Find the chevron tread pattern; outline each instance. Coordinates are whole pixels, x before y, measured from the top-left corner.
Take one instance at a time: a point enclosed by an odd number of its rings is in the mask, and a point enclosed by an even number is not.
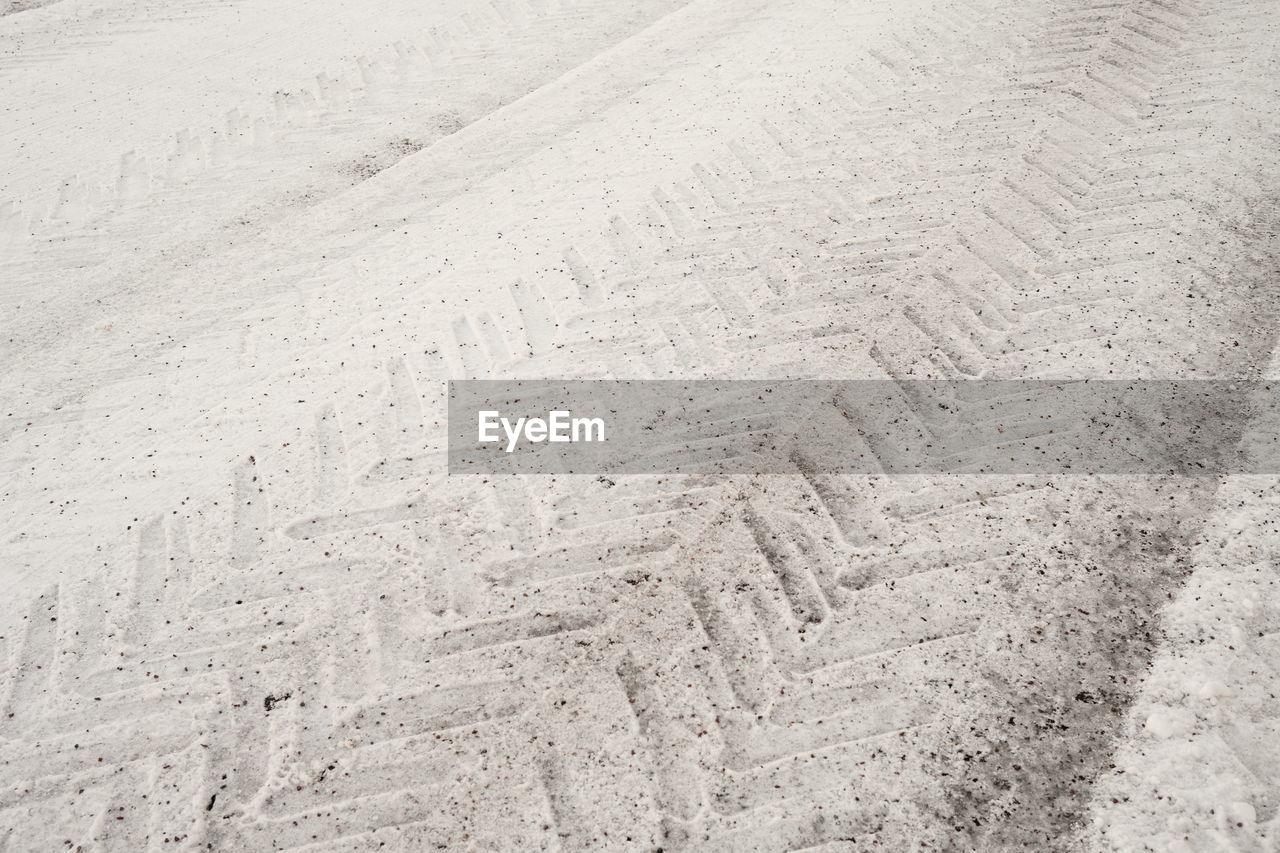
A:
[[[6,849],[562,849],[756,850],[1053,846],[1080,821],[1153,651],[1156,613],[1181,578],[1214,490],[1159,482],[946,476],[894,479],[829,476],[797,456],[794,475],[723,480],[691,474],[625,480],[441,477],[444,378],[502,376],[1004,378],[1073,376],[1082,360],[1115,376],[1212,375],[1255,370],[1276,342],[1260,336],[1226,347],[1216,330],[1271,306],[1259,288],[1272,263],[1248,228],[1278,186],[1265,133],[1212,134],[1214,193],[1194,182],[1178,144],[1231,116],[1233,85],[1257,69],[1233,39],[1258,4],[1127,0],[1081,5],[947,3],[795,88],[779,109],[737,123],[732,139],[689,149],[687,161],[601,217],[566,229],[575,200],[556,206],[536,265],[467,255],[433,281],[436,259],[418,262],[419,282],[385,293],[356,278],[328,304],[339,279],[379,250],[410,251],[388,237],[326,238],[343,260],[295,271],[316,300],[274,291],[237,324],[204,318],[208,375],[224,374],[225,406],[173,414],[177,426],[208,440],[198,459],[162,453],[127,476],[140,480],[191,466],[220,486],[191,493],[137,486],[146,498],[114,509],[125,522],[82,568],[52,581],[1,639],[9,661],[0,683],[0,824]],[[6,436],[4,483],[23,495],[31,463],[77,443],[103,413],[76,401],[42,411]],[[32,563],[86,553],[16,522],[6,544]],[[392,218],[411,229],[443,227],[445,200],[405,201]],[[303,326],[312,323],[289,366],[257,364],[281,331]],[[467,279],[497,283],[465,307],[442,303],[437,289]],[[143,400],[163,379],[104,376],[120,400]],[[529,167],[563,153],[547,146],[500,155]],[[427,346],[405,318],[430,313]],[[129,438],[148,460],[141,418]],[[255,398],[298,400],[280,414]],[[1106,640],[1133,635],[1108,659]],[[1065,589],[1076,613],[1056,613]]]

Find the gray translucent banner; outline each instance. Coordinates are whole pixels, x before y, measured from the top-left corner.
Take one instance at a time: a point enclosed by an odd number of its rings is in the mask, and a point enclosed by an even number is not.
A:
[[[449,382],[449,469],[451,474],[577,474],[610,475],[669,473],[757,474],[778,473],[892,475],[942,473],[1035,474],[1161,474],[1206,475],[1280,472],[1276,383],[1217,380],[982,380],[938,381],[852,380],[620,381],[468,380]]]

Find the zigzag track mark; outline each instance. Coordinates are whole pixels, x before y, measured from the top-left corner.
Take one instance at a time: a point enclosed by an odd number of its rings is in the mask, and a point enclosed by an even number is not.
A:
[[[716,843],[748,845],[762,841],[743,837],[754,826],[765,826],[776,820],[776,833],[767,843],[781,847],[787,844],[834,842],[846,832],[861,831],[877,821],[865,807],[853,805],[840,785],[859,763],[857,756],[862,746],[842,746],[860,740],[852,728],[829,733],[816,726],[799,731],[793,738],[776,739],[776,734],[751,722],[751,712],[779,713],[779,701],[770,688],[791,683],[804,666],[839,667],[859,652],[884,654],[885,639],[901,641],[903,652],[958,637],[963,645],[963,633],[948,633],[976,619],[973,613],[958,612],[948,615],[959,624],[946,624],[941,631],[933,625],[905,627],[868,637],[862,629],[864,622],[847,615],[861,607],[879,615],[893,612],[886,605],[876,606],[875,591],[864,583],[854,604],[843,614],[826,615],[830,603],[818,604],[813,592],[798,596],[810,582],[806,572],[812,572],[814,588],[832,596],[829,567],[817,562],[814,568],[800,567],[784,553],[788,549],[812,546],[823,539],[822,525],[837,529],[833,519],[823,519],[821,523],[800,527],[783,537],[784,546],[759,546],[779,535],[758,524],[757,535],[744,534],[740,520],[724,526],[729,543],[719,548],[710,548],[696,536],[677,538],[666,544],[668,548],[689,548],[697,542],[703,554],[679,564],[689,575],[682,596],[658,594],[663,610],[678,603],[683,595],[698,618],[689,622],[688,632],[677,634],[647,650],[641,642],[632,643],[630,662],[623,666],[637,683],[635,673],[644,671],[654,657],[667,661],[682,643],[708,645],[707,638],[720,665],[709,665],[702,678],[713,684],[704,691],[723,705],[725,720],[721,737],[731,751],[719,774],[728,780],[720,794],[707,793],[706,805],[712,810],[704,813],[701,789],[687,781],[663,796],[678,808],[673,821],[683,821],[693,811],[696,829],[672,823],[672,832],[693,846],[711,849]],[[461,622],[447,630],[450,635],[461,631],[462,640],[445,639],[445,635],[406,638],[400,642],[401,654],[408,658],[418,643],[437,649],[440,659],[432,658],[423,665],[437,665],[454,657],[482,658],[527,664],[520,654],[562,655],[565,661],[579,661],[578,643],[599,644],[612,633],[589,623],[570,621],[567,629],[559,622],[549,632],[537,626],[547,621],[540,609],[555,602],[554,593],[539,577],[523,585],[540,597],[536,612],[517,615],[515,624],[530,627],[509,629],[506,621],[499,630],[490,622]],[[427,837],[448,837],[456,825],[437,817],[433,822],[409,788],[402,787],[403,778],[392,775],[385,781],[389,789],[344,802],[335,813],[296,829],[293,824],[304,810],[286,812],[283,816],[255,822],[230,830],[214,831],[263,843],[278,839],[301,845],[310,843],[318,837],[351,830],[374,834],[380,827],[403,823],[418,824]],[[292,566],[299,556],[289,554],[293,545],[270,533],[279,526],[264,522],[266,499],[257,497],[257,463],[245,464],[235,474],[234,510],[224,522],[230,526],[234,557],[243,558],[222,571],[224,585],[233,586],[242,580],[243,574],[265,564]],[[405,529],[426,511],[423,506],[412,507],[412,498],[389,513],[376,508],[319,516],[318,520],[333,520],[313,532],[312,552],[324,547],[347,549],[364,538],[405,542]],[[574,800],[569,781],[577,767],[557,765],[561,752],[541,751],[535,771],[547,791],[548,809],[555,815],[564,843],[579,847],[593,836],[592,803]],[[582,591],[582,584],[596,584],[594,596],[622,596],[628,605],[641,595],[637,592],[628,600],[627,587],[639,590],[649,582],[637,573],[615,579],[602,575],[593,561],[584,558],[561,588],[567,597],[592,599],[593,595]],[[899,509],[870,513],[883,519],[889,535],[907,536],[920,532],[900,525],[903,515],[920,516],[901,509],[912,502],[909,489],[904,498],[889,501]],[[558,710],[555,695],[560,689],[558,684],[539,693],[543,720],[560,719],[585,708],[585,696],[573,695],[571,710]],[[741,197],[751,191],[745,184],[732,189],[719,170],[703,169],[722,198],[739,213],[747,208]],[[848,762],[826,776],[814,772],[822,766],[818,759],[797,758],[790,764],[776,764],[818,748],[841,751],[837,761]],[[638,722],[632,734],[662,732],[671,724],[665,707],[645,706],[646,722]],[[787,786],[778,794],[777,781],[799,784],[812,773],[821,792],[800,803],[787,796]],[[749,577],[739,581],[747,588],[737,590],[738,571],[716,562],[740,550],[750,557],[742,564],[755,566]],[[605,719],[625,718],[628,691],[620,688],[598,713]],[[285,752],[304,724],[300,721],[281,727],[273,723],[270,738]],[[807,615],[822,611],[818,626],[830,625],[818,640],[829,644],[811,653]],[[19,672],[30,674],[45,642],[38,634],[36,642],[24,644],[23,656],[35,651]],[[958,555],[955,570],[941,575],[968,575],[973,573],[972,555]],[[363,595],[346,595],[341,602],[333,602],[340,612],[367,604]],[[754,506],[757,496],[743,501],[731,493],[731,518],[738,518],[743,503]],[[277,598],[315,597],[309,582],[306,589],[280,591]],[[937,593],[935,579],[912,574],[923,591]],[[841,803],[826,823],[813,816],[820,807]],[[967,507],[976,521],[992,512],[980,501]],[[298,641],[321,628],[314,620],[300,627]],[[632,781],[600,785],[598,790],[631,790]],[[744,653],[750,658],[751,672],[733,673]],[[384,560],[379,548],[388,550],[393,546],[366,542],[364,546]],[[759,633],[730,640],[728,634],[746,629]],[[225,653],[215,648],[207,653],[210,666]],[[400,751],[387,748],[382,761],[396,761]],[[488,642],[470,639],[487,629],[494,631]],[[442,501],[426,505],[442,512],[455,506]],[[285,772],[284,765],[278,762],[265,772],[274,776]],[[510,729],[494,728],[492,735],[499,743]],[[919,615],[920,608],[900,603],[905,614]],[[816,507],[828,502],[816,493],[808,499]],[[1025,527],[1005,534],[1013,539],[1027,535]],[[908,727],[885,727],[890,739]],[[272,646],[287,645],[288,641],[266,635]],[[601,663],[605,671],[617,671],[614,660]],[[227,649],[224,661],[244,661]],[[278,673],[267,673],[262,682],[281,677]],[[661,332],[669,340],[673,335],[668,324]],[[778,575],[790,577],[791,592]],[[143,531],[155,531],[155,521],[147,523]],[[734,814],[743,813],[743,817],[727,818],[722,809]],[[534,728],[533,717],[522,717],[524,723]],[[963,591],[942,599],[965,598]],[[911,727],[912,738],[923,736],[918,729]],[[971,604],[978,613],[985,612],[982,604]],[[642,685],[633,692],[642,697],[646,689]],[[619,763],[620,756],[610,754],[605,757]],[[625,248],[633,263],[635,249]],[[801,640],[798,627],[804,626],[806,636]],[[301,708],[301,701],[291,703],[288,708]],[[785,189],[773,188],[775,194],[785,195]],[[375,429],[374,436],[385,435],[384,429]],[[646,568],[657,568],[653,562],[644,562]],[[30,681],[23,683],[23,690],[33,687]],[[628,608],[624,605],[617,610],[625,615]],[[248,738],[246,742],[257,743],[261,738]],[[223,760],[233,757],[235,753],[224,753]],[[533,651],[550,647],[556,652]],[[797,614],[796,600],[804,605]],[[456,543],[448,547],[454,552],[459,550]],[[769,484],[756,484],[754,492]],[[428,719],[426,725],[443,725]],[[495,598],[502,593],[486,591]],[[901,581],[905,588],[913,581]],[[718,811],[712,801],[722,804]],[[695,698],[698,689],[689,689]],[[574,569],[572,560],[564,564]],[[731,709],[736,703],[746,707]],[[970,581],[957,580],[958,586]],[[589,670],[598,665],[592,660]]]

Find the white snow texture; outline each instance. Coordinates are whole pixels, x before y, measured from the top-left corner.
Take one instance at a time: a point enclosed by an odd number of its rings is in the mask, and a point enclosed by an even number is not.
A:
[[[1280,4],[1273,0],[2,0],[0,4],[0,793],[0,850],[965,851],[1276,851],[1280,825],[1280,482],[1269,476],[1004,475],[845,476],[794,457],[795,471],[755,476],[449,476],[445,466],[446,381],[459,378],[566,379],[1280,379]],[[1241,424],[1241,442],[1268,438],[1278,424]]]

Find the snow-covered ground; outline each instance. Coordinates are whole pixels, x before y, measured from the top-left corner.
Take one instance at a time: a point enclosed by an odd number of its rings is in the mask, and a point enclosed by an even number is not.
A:
[[[444,382],[461,378],[1273,378],[1280,296],[1277,133],[1280,5],[1266,0],[429,0],[316,0],[16,0],[0,7],[0,571],[0,850],[324,849],[645,850],[1275,850],[1280,830],[1276,478],[1089,476],[838,477],[797,459],[794,474],[725,478],[684,474],[622,478],[446,475]]]

